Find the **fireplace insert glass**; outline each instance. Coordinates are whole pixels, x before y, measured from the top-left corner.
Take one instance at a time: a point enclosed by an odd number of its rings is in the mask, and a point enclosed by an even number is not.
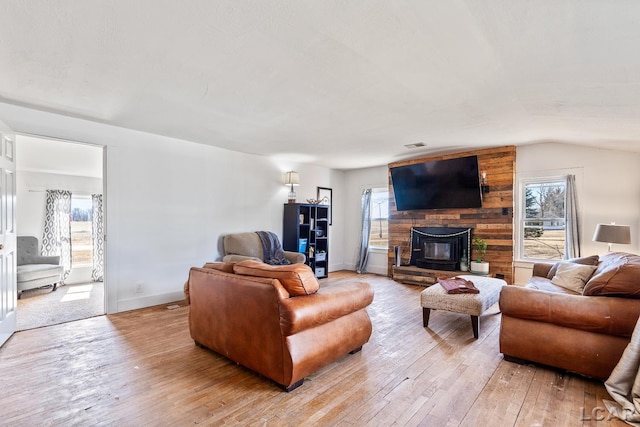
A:
[[[452,252],[451,248],[452,246],[450,242],[443,242],[425,241],[423,249],[423,258],[427,258],[437,260],[452,260]]]
[[[464,251],[469,251],[471,228],[429,227],[413,227],[411,231],[412,247],[411,260],[410,264],[423,268],[437,270],[454,271],[460,269],[460,260]]]

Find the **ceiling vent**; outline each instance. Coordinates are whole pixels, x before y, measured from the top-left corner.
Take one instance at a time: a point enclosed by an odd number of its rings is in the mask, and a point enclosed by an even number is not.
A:
[[[417,142],[419,143],[407,144],[403,145],[408,149],[414,149],[424,147],[426,146],[426,144],[422,142]]]

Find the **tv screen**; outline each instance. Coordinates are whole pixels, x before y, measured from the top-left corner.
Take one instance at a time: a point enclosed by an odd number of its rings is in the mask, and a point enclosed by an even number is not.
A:
[[[390,169],[396,204],[397,211],[432,209],[477,208],[482,207],[482,194],[481,190],[477,156],[464,157],[433,161],[396,167]]]

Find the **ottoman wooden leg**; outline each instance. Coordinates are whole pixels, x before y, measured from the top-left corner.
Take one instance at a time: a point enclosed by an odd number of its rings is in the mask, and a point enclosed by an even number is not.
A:
[[[428,308],[423,308],[423,325],[424,327],[428,327],[430,313],[430,309]]]
[[[473,331],[474,338],[477,339],[478,339],[479,335],[479,316],[473,316],[472,314],[471,318],[471,322]]]

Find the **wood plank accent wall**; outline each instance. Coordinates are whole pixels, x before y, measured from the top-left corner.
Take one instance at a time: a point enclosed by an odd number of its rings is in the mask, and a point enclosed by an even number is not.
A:
[[[484,237],[488,246],[485,259],[490,263],[490,275],[503,274],[507,283],[513,283],[514,235],[513,224],[515,165],[516,153],[515,146],[502,147],[408,160],[388,164],[389,168],[435,160],[440,160],[474,155],[478,155],[479,171],[487,171],[487,183],[491,192],[483,194],[482,209],[453,209],[431,210],[397,211],[390,172],[388,177],[389,185],[389,234],[388,273],[391,277],[394,258],[394,246],[400,246],[402,253],[402,263],[408,263],[410,258],[410,227],[473,227],[473,236]]]

